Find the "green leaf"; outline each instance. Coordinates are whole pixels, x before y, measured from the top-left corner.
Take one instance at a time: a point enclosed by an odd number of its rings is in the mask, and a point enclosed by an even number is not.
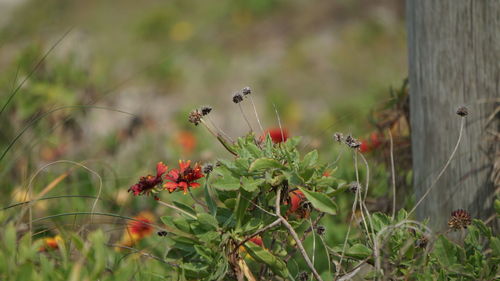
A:
[[[216,179],[212,184],[213,187],[218,189],[221,190],[238,190],[240,187],[240,182],[239,178],[237,178],[225,167],[220,167],[216,169],[214,171],[222,176],[222,178],[216,178]]]
[[[458,257],[459,253],[456,245],[450,241],[441,234],[435,244],[433,252],[437,259],[438,259],[439,263],[446,267],[450,267],[451,266],[459,263]]]
[[[498,199],[497,198],[494,202],[494,208],[496,211],[497,215],[500,215],[500,200]]]
[[[250,194],[242,190],[240,193],[238,193],[237,201],[235,209],[236,227],[236,228],[240,228],[244,223],[244,220],[247,214],[246,210],[250,204],[250,201],[245,198],[248,198]]]
[[[216,219],[212,216],[206,213],[201,213],[197,215],[198,219],[198,222],[203,226],[204,226],[210,230],[210,229],[215,230],[218,228],[218,223]]]
[[[187,205],[181,202],[177,201],[173,201],[173,204],[184,211],[194,216],[196,216],[196,211],[194,209]]]
[[[477,219],[473,219],[472,224],[478,229],[481,234],[482,235],[489,238],[490,237],[493,235],[491,228],[485,225],[483,221]]]
[[[493,255],[498,258],[500,258],[500,239],[497,237],[491,237],[490,240],[489,244],[491,249],[492,249]]]
[[[271,169],[279,169],[284,168],[284,166],[276,160],[269,158],[260,158],[256,160],[250,165],[249,172],[261,171]]]
[[[316,187],[318,188],[322,188],[322,189],[330,187],[334,187],[338,180],[332,177],[322,177],[316,181]]]
[[[248,177],[242,177],[242,181],[241,179],[243,189],[249,192],[253,192],[257,190],[259,186],[265,182],[265,179],[255,179]]]
[[[175,218],[171,216],[165,216],[161,217],[161,219],[164,224],[171,227],[171,228],[179,230],[185,233],[191,233],[191,228],[189,227],[189,223],[186,219],[179,217]]]
[[[212,262],[211,252],[204,247],[200,245],[194,245],[194,248],[198,255],[205,259],[208,263]]]
[[[372,222],[375,232],[379,232],[380,231],[387,226],[391,224],[391,218],[390,218],[386,215],[382,213],[376,213],[372,214]]]
[[[408,214],[405,209],[400,209],[397,214],[397,222],[402,221],[408,218]]]
[[[266,264],[274,273],[284,278],[287,278],[289,274],[286,264],[284,262],[277,258],[267,250],[259,246],[252,243],[245,243],[244,246],[250,256],[256,260],[257,262]]]
[[[318,160],[318,154],[317,150],[313,150],[305,155],[303,161],[302,159],[302,163],[303,167],[310,167],[316,165],[316,164]]]
[[[306,197],[311,203],[313,207],[322,212],[334,215],[336,214],[337,207],[335,203],[329,197],[322,193],[310,191],[301,187],[298,187],[304,194]]]
[[[346,250],[345,255],[351,257],[359,259],[363,259],[369,257],[372,253],[371,249],[362,244],[355,244],[348,249]]]
[[[205,202],[206,202],[210,212],[213,216],[216,216],[217,212],[217,206],[215,202],[210,194],[208,183],[206,180],[204,188],[204,192]]]

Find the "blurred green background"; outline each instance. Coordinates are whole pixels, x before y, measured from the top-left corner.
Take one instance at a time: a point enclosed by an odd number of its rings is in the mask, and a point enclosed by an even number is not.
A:
[[[210,118],[233,139],[246,133],[247,128],[238,107],[231,102],[232,93],[246,86],[251,86],[261,120],[266,129],[278,127],[275,106],[284,127],[294,136],[303,136],[304,149],[318,148],[323,162],[336,160],[339,151],[331,137],[337,131],[366,138],[373,129],[367,118],[373,110],[388,101],[390,86],[399,87],[407,72],[405,30],[403,18],[403,0],[340,0],[336,1],[262,0],[202,0],[137,1],[0,0],[0,106],[4,105],[17,87],[22,85],[0,115],[0,145],[4,155],[0,163],[0,185],[5,194],[0,201],[5,206],[31,198],[49,187],[46,196],[73,195],[97,196],[99,177],[75,165],[56,161],[64,159],[82,163],[99,174],[103,181],[101,197],[95,210],[132,216],[145,209],[161,214],[166,210],[155,207],[148,198],[132,198],[125,190],[142,175],[153,172],[155,163],[162,160],[174,167],[179,158],[205,162],[229,156],[206,131],[187,122],[187,113],[200,105],[212,105],[214,110]],[[67,198],[42,201],[35,205],[37,217],[66,212],[89,211],[93,199]],[[37,225],[41,230],[70,224],[73,228],[86,224],[87,217],[57,219]],[[385,194],[387,173],[383,167],[372,167],[373,184],[381,188],[374,193]],[[338,177],[355,179],[351,158],[339,161]],[[107,227],[107,232],[119,237],[123,228],[107,225],[117,220],[101,219],[94,221],[93,228]],[[344,213],[335,220],[342,225],[337,232],[329,232],[329,238],[340,242],[346,229]],[[256,129],[257,125],[250,104],[245,104],[245,111]],[[61,182],[50,188],[50,184],[64,173],[68,173]],[[31,185],[32,195],[26,193]]]

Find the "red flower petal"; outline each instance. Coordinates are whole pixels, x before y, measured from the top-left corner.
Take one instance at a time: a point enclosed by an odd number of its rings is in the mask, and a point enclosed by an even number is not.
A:
[[[189,160],[185,162],[181,160],[179,160],[180,173],[184,173],[185,170],[190,166],[191,162],[191,160]]]
[[[193,182],[189,184],[189,187],[194,188],[201,186],[200,185],[200,184],[196,182]]]
[[[285,142],[288,138],[288,131],[285,129],[281,130],[280,128],[274,128],[266,131],[264,136],[260,139],[264,140],[265,136],[267,136],[268,133],[274,143],[278,143]]]
[[[157,173],[157,177],[161,177],[163,174],[167,172],[168,168],[168,166],[166,166],[163,162],[159,162],[156,167]]]
[[[163,185],[165,189],[166,188],[169,192],[172,192],[176,190],[178,186],[178,184],[174,182],[168,182]]]
[[[188,190],[188,186],[189,187],[187,183],[185,182],[180,182],[179,184],[178,182],[178,187],[183,189],[184,190],[184,194],[186,194]]]

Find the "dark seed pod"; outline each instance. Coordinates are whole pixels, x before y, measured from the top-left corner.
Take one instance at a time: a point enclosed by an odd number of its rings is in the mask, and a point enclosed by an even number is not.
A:
[[[167,231],[158,231],[157,234],[158,236],[163,237],[169,234],[168,233]]]
[[[208,106],[204,106],[201,108],[201,112],[203,116],[205,116],[209,114],[212,110],[212,107]]]
[[[358,182],[354,181],[350,183],[349,186],[348,190],[353,193],[356,193],[359,189],[360,191],[362,187],[361,186]]]
[[[341,142],[343,141],[343,134],[339,132],[336,132],[333,137],[334,137],[334,140],[340,143]]]
[[[323,225],[318,225],[316,228],[316,233],[319,235],[323,235],[325,233],[326,229]]]
[[[423,237],[415,241],[415,247],[418,248],[426,248],[426,247],[428,243],[428,239],[427,237]]]
[[[243,97],[241,93],[237,92],[233,95],[232,100],[235,104],[237,104],[243,101]]]
[[[466,211],[462,209],[458,209],[458,210],[453,211],[450,218],[448,222],[448,226],[453,230],[466,229],[468,225],[470,225],[472,221],[471,215]]]
[[[214,168],[212,164],[208,163],[209,164],[204,165],[203,169],[203,173],[208,175],[209,174],[213,171],[213,167]]]
[[[189,114],[188,119],[189,122],[194,124],[196,126],[201,122],[202,114],[198,109],[194,110]]]
[[[350,135],[346,137],[345,141],[346,145],[347,145],[351,148],[355,149],[360,147],[361,145],[361,143],[357,140]]]
[[[299,281],[307,281],[309,278],[309,274],[307,272],[303,271],[304,272],[299,273],[298,278]]]
[[[246,96],[252,93],[252,91],[250,87],[246,87],[241,90],[241,91],[244,96]]]
[[[467,107],[463,106],[462,106],[458,108],[456,112],[459,116],[464,117],[468,115],[468,111]]]

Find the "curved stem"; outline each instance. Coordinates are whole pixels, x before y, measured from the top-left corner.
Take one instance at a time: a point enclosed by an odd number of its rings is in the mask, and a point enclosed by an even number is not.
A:
[[[462,138],[465,124],[465,118],[462,118],[460,127],[459,136],[456,144],[449,158],[444,166],[438,175],[434,180],[431,185],[424,194],[419,200],[408,214],[408,216],[412,214],[416,209],[428,195],[433,188],[434,188],[436,184],[450,164],[453,158],[457,151]]]

